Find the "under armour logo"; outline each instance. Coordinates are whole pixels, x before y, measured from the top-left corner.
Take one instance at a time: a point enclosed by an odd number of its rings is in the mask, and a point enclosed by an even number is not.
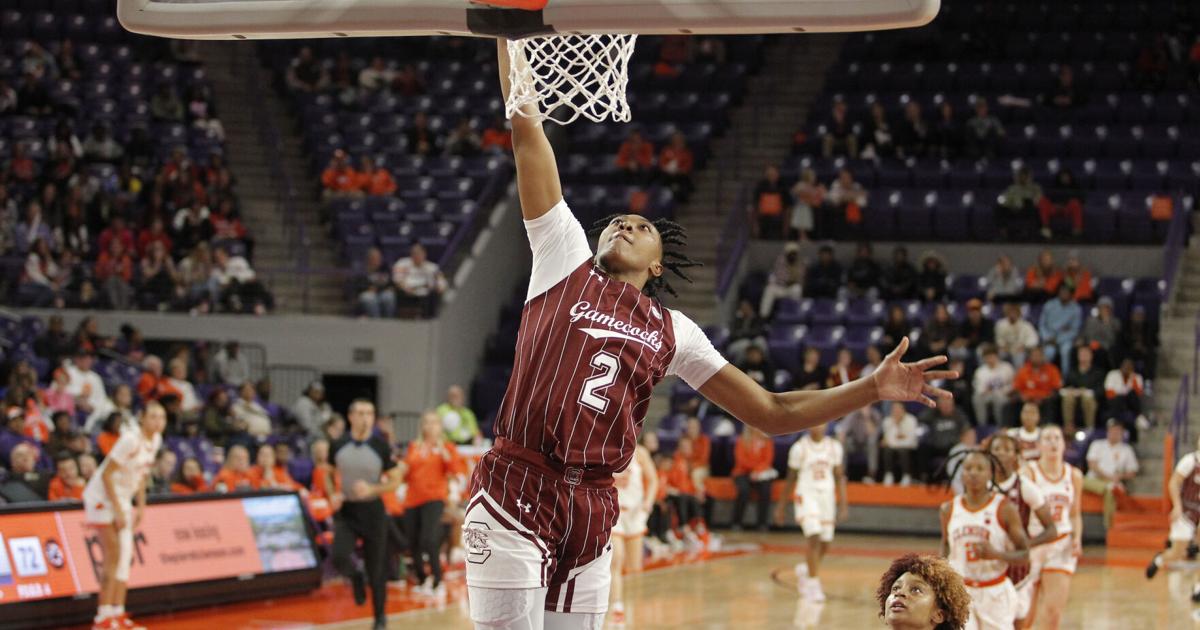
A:
[[[517,504],[518,508],[522,510],[526,513],[530,512],[532,507],[531,503],[526,503],[522,504],[521,500],[518,498]]]

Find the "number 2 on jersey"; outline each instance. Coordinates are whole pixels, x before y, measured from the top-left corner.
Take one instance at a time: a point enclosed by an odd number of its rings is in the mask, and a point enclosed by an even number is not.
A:
[[[616,356],[604,351],[600,351],[591,358],[590,365],[601,371],[585,380],[579,399],[580,403],[600,413],[604,413],[609,405],[610,401],[600,394],[616,381],[619,369],[619,361]]]

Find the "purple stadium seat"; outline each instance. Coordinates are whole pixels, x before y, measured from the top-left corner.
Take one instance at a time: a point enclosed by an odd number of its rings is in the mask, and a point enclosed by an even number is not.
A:
[[[847,306],[846,300],[835,300],[820,298],[812,301],[812,306],[809,315],[809,321],[815,327],[821,326],[825,327],[830,326],[837,326],[844,323]]]
[[[845,322],[849,326],[869,326],[882,324],[885,316],[885,305],[882,300],[852,299],[847,302]]]

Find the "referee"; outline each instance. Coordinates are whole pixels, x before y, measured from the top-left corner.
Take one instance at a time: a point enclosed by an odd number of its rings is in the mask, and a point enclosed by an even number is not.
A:
[[[340,477],[340,486],[346,494],[334,493],[331,501],[336,513],[334,519],[333,563],[338,572],[350,579],[356,605],[363,605],[366,600],[366,581],[371,584],[375,630],[387,628],[385,607],[387,587],[385,567],[388,518],[380,495],[396,491],[404,474],[391,459],[390,446],[384,438],[373,435],[376,411],[373,403],[365,399],[356,399],[351,403],[347,414],[351,431],[331,446],[331,461]],[[355,565],[352,556],[358,540],[362,541],[365,573]]]

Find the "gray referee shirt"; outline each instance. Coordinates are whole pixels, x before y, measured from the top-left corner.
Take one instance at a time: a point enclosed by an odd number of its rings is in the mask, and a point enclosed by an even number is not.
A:
[[[331,460],[335,466],[340,477],[341,487],[347,502],[361,501],[353,497],[352,490],[354,484],[360,480],[373,484],[379,484],[383,472],[392,469],[395,465],[390,456],[390,447],[383,438],[373,435],[364,441],[353,440],[349,435],[345,435],[331,446]],[[377,501],[379,497],[373,497],[365,501]]]

